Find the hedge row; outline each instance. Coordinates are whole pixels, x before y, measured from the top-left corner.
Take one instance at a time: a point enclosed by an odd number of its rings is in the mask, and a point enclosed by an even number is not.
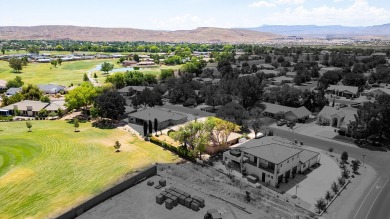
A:
[[[0,116],[0,121],[13,121],[13,116]]]
[[[190,151],[182,147],[177,147],[173,146],[170,144],[164,141],[162,141],[158,139],[157,138],[152,136],[151,138],[150,136],[150,142],[151,142],[164,148],[178,155],[183,158],[191,161],[195,161],[196,160],[193,156]]]

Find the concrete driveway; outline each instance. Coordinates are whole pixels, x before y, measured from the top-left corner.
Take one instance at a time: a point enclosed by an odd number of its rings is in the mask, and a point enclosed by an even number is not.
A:
[[[288,189],[285,192],[291,195],[295,195],[297,191],[297,196],[302,199],[302,200],[311,204],[310,210],[315,211],[314,205],[317,199],[324,197],[326,191],[330,190],[332,182],[337,182],[337,178],[341,175],[341,171],[337,163],[331,158],[328,155],[321,153],[320,161],[321,165],[317,168],[311,170],[313,171],[306,175],[297,174],[295,178],[290,180],[288,184],[282,183],[280,189]],[[307,148],[317,152],[321,152],[320,150],[313,148]],[[297,190],[296,186],[296,185],[299,185]]]

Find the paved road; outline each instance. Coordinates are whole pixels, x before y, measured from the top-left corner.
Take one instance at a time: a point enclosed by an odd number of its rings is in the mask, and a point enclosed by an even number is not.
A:
[[[342,144],[334,143],[312,137],[299,134],[292,132],[276,129],[274,129],[274,134],[288,139],[292,141],[296,139],[299,141],[303,141],[304,144],[316,147],[327,151],[330,147],[334,147],[334,152],[340,154],[344,151],[347,151],[350,157],[357,159],[362,160],[362,155],[365,155],[364,162],[374,168],[378,174],[378,177],[371,186],[365,193],[352,213],[350,218],[357,219],[390,219],[390,152],[382,152],[372,151],[364,149],[351,147]]]

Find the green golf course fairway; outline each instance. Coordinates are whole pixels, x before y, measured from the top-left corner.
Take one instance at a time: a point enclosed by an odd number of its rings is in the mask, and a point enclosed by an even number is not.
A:
[[[177,157],[157,146],[139,139],[124,131],[118,129],[106,130],[91,127],[91,123],[80,123],[80,132],[74,132],[73,125],[63,121],[32,121],[32,132],[28,132],[25,122],[0,123],[0,163],[0,218],[39,218],[52,217],[92,196],[97,194],[120,179],[126,174],[146,167],[156,162],[165,163],[177,161]],[[122,144],[121,152],[115,154],[113,145],[117,139]]]

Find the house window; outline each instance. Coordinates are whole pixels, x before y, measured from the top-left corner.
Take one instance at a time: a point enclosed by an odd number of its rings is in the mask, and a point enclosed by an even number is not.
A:
[[[289,160],[287,160],[287,163],[289,163]]]

